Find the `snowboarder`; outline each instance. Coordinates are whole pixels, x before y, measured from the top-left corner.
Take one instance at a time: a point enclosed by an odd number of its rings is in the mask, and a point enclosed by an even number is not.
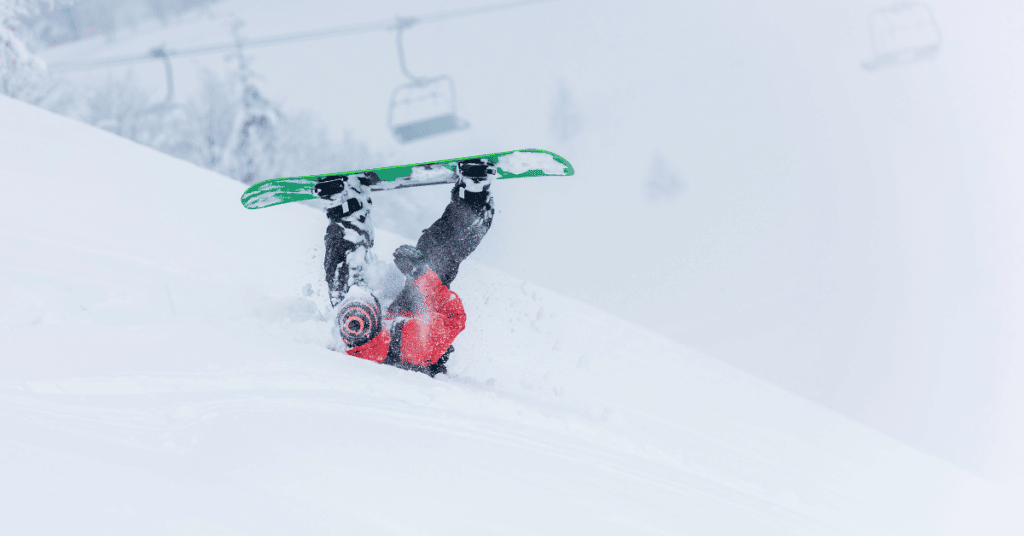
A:
[[[464,329],[466,317],[460,298],[449,289],[461,263],[475,250],[490,227],[495,212],[490,187],[498,172],[493,162],[479,158],[460,161],[456,166],[457,181],[451,192],[451,200],[440,218],[423,231],[415,247],[404,244],[394,251],[394,264],[379,261],[372,252],[374,237],[371,213],[370,185],[379,181],[372,172],[321,177],[315,187],[315,194],[328,202],[326,212],[329,222],[326,233],[324,268],[336,319],[333,327],[336,349],[353,356],[435,376],[447,372],[446,363],[454,349],[451,343]]]

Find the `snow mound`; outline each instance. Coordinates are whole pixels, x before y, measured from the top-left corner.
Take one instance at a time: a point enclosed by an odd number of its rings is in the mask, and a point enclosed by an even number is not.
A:
[[[553,156],[547,153],[527,152],[517,151],[513,153],[499,157],[497,167],[502,170],[515,174],[521,174],[531,170],[539,170],[546,174],[553,175],[561,175],[567,173],[565,165],[555,160]]]
[[[456,340],[449,376],[436,379],[330,352],[321,264],[324,217],[299,204],[247,212],[238,201],[243,185],[100,131],[0,96],[0,162],[5,188],[0,200],[0,370],[0,532],[7,534],[524,534],[931,534],[996,533],[1004,527],[991,513],[1005,501],[973,477],[671,341],[480,264],[468,262],[454,285],[470,315],[466,332]],[[377,253],[385,258],[403,239],[380,232]]]

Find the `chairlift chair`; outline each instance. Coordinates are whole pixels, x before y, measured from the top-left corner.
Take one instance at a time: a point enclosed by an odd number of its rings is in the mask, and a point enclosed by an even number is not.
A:
[[[457,116],[455,89],[454,82],[450,76],[418,77],[409,72],[406,63],[402,38],[404,30],[416,23],[414,18],[397,18],[396,23],[396,46],[400,69],[410,81],[395,88],[390,97],[387,115],[387,127],[402,144],[427,137],[468,128],[469,123]]]
[[[399,86],[394,89],[390,98],[387,119],[387,126],[401,143],[405,143],[426,137],[467,128],[469,123],[457,116],[454,82],[448,75],[419,79]]]

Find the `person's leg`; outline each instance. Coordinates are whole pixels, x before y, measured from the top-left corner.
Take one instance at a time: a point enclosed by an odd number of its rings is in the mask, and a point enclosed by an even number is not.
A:
[[[372,202],[369,195],[369,183],[373,180],[361,175],[323,177],[315,188],[316,194],[329,202],[326,211],[329,221],[324,239],[325,243],[324,267],[332,305],[337,306],[351,286],[363,283],[364,272],[374,241],[373,225],[371,216]]]
[[[458,184],[452,191],[451,200],[441,217],[423,232],[418,240],[416,248],[424,258],[426,265],[436,272],[445,286],[450,286],[457,274],[460,265],[478,246],[490,228],[494,214],[493,199],[488,188],[478,192],[469,192]]]
[[[449,288],[456,275],[462,262],[476,249],[491,226],[495,210],[490,188],[490,184],[496,174],[495,166],[485,164],[476,179],[463,177],[452,190],[451,199],[440,218],[422,232],[416,247],[402,246],[395,253],[395,263],[408,278],[405,287],[388,309],[391,314],[418,313],[422,303],[422,298],[413,282],[418,277],[429,267],[435,271],[444,285]]]
[[[373,242],[368,244],[350,241],[351,233],[343,225],[337,222],[330,222],[325,234],[325,253],[324,264],[326,280],[330,293],[330,298],[332,305],[337,305],[348,291],[350,287],[361,283],[361,267],[365,266],[367,253]]]
[[[402,246],[395,253],[395,264],[407,277],[405,287],[389,308],[389,315],[396,316],[420,315],[424,299],[414,281],[429,269],[434,270],[444,287],[449,287],[456,276],[462,262],[476,249],[491,226],[495,210],[490,190],[490,184],[497,174],[493,164],[478,160],[469,162],[477,169],[466,169],[460,164],[460,180],[452,190],[451,199],[440,218],[422,232],[416,247]],[[446,364],[454,349],[450,344],[447,349],[436,361],[428,366],[418,367],[401,361],[400,351],[395,354],[395,365],[428,374],[432,377],[438,374],[447,374]],[[402,326],[392,332],[392,340],[401,342]]]

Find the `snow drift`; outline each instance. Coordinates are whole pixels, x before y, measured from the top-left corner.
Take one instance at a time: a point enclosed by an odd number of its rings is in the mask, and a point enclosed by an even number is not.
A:
[[[330,352],[326,291],[321,272],[324,215],[299,204],[247,212],[238,201],[243,185],[98,130],[0,97],[0,412],[0,533],[9,534],[908,534],[996,533],[1007,528],[1001,515],[1009,499],[962,471],[634,325],[470,261],[452,287],[463,299],[469,318],[466,332],[457,339],[448,377],[431,378]],[[377,254],[385,256],[403,240],[381,231]]]

